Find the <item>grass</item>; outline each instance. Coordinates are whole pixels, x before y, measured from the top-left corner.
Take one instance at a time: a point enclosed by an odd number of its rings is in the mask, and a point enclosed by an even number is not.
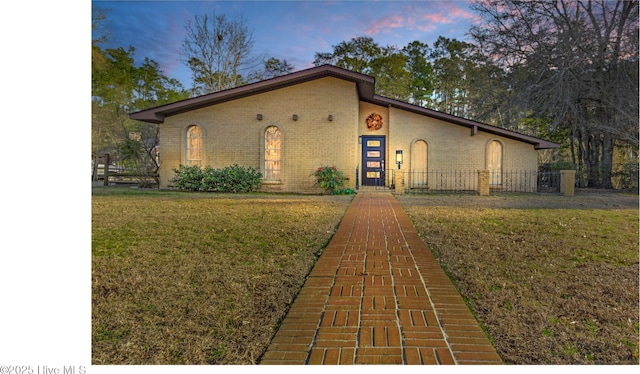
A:
[[[291,196],[256,194],[234,195],[199,194],[128,189],[94,189],[92,200],[92,364],[253,364],[266,348],[279,321],[286,312],[321,250],[327,245],[352,196]]]
[[[258,194],[224,195],[109,188],[95,188],[92,203],[92,364],[254,364],[267,346],[320,251],[327,244],[351,200],[351,196],[307,196]],[[412,218],[416,228],[459,289],[506,363],[520,364],[638,364],[638,294],[638,196],[578,196],[571,198],[552,196],[401,196],[397,197]]]
[[[475,314],[491,336],[497,351],[507,363],[520,364],[638,364],[638,269],[638,196],[610,196],[606,198],[518,196],[503,197],[451,196],[398,196],[415,225],[417,230],[473,308]]]

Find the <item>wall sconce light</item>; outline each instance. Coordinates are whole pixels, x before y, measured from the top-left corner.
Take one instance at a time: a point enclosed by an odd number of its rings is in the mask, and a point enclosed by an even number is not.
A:
[[[329,114],[328,117],[328,121],[333,121],[333,115]]]
[[[296,114],[293,115],[293,120],[296,121],[298,120],[298,115]]]
[[[262,120],[263,118],[262,114],[257,114],[256,118],[258,119],[256,120]]]
[[[398,166],[398,169],[400,169],[403,162],[403,151],[401,150],[396,150],[396,162]]]

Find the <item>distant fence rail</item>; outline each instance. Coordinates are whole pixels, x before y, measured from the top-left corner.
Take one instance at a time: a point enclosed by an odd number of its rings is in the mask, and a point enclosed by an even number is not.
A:
[[[435,170],[433,171],[410,171],[405,173],[405,185],[407,192],[462,193],[478,193],[478,170]],[[489,172],[489,188],[492,193],[511,193],[515,192],[532,193],[560,193],[560,171],[515,171],[503,170],[502,172]]]
[[[105,185],[127,185],[145,187],[155,187],[159,186],[159,175],[152,173],[109,173],[106,181],[105,179]]]
[[[159,187],[159,174],[155,172],[146,172],[143,170],[127,170],[124,166],[111,163],[111,158],[109,154],[99,155],[97,165],[93,159],[92,162],[91,168],[92,172],[92,182],[97,182],[101,180],[104,186],[119,185],[124,185],[144,187]],[[108,168],[104,166],[108,164]]]

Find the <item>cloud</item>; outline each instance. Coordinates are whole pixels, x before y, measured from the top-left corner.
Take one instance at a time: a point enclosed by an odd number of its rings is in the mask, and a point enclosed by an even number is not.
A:
[[[372,22],[366,32],[367,35],[376,35],[382,32],[388,32],[394,29],[408,27],[406,26],[414,23],[414,21],[402,15],[398,14],[392,14],[383,17],[379,19]]]
[[[368,25],[365,31],[367,35],[374,36],[380,34],[389,34],[394,32],[394,30],[406,30],[411,31],[415,30],[426,33],[434,32],[441,26],[462,23],[467,24],[469,20],[475,20],[477,17],[458,1],[431,1],[427,2],[413,2],[409,4],[404,3],[403,6],[393,8],[385,15],[367,21]]]

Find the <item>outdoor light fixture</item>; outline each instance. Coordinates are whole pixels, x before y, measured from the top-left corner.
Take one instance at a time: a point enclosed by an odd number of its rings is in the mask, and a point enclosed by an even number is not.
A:
[[[398,166],[398,169],[400,169],[403,162],[403,151],[401,150],[396,150],[396,162]]]
[[[328,121],[333,121],[333,115],[329,114],[328,117]]]
[[[257,120],[262,120],[263,118],[262,114],[257,114]]]
[[[293,115],[293,120],[296,121],[298,120],[298,115],[296,114]]]

